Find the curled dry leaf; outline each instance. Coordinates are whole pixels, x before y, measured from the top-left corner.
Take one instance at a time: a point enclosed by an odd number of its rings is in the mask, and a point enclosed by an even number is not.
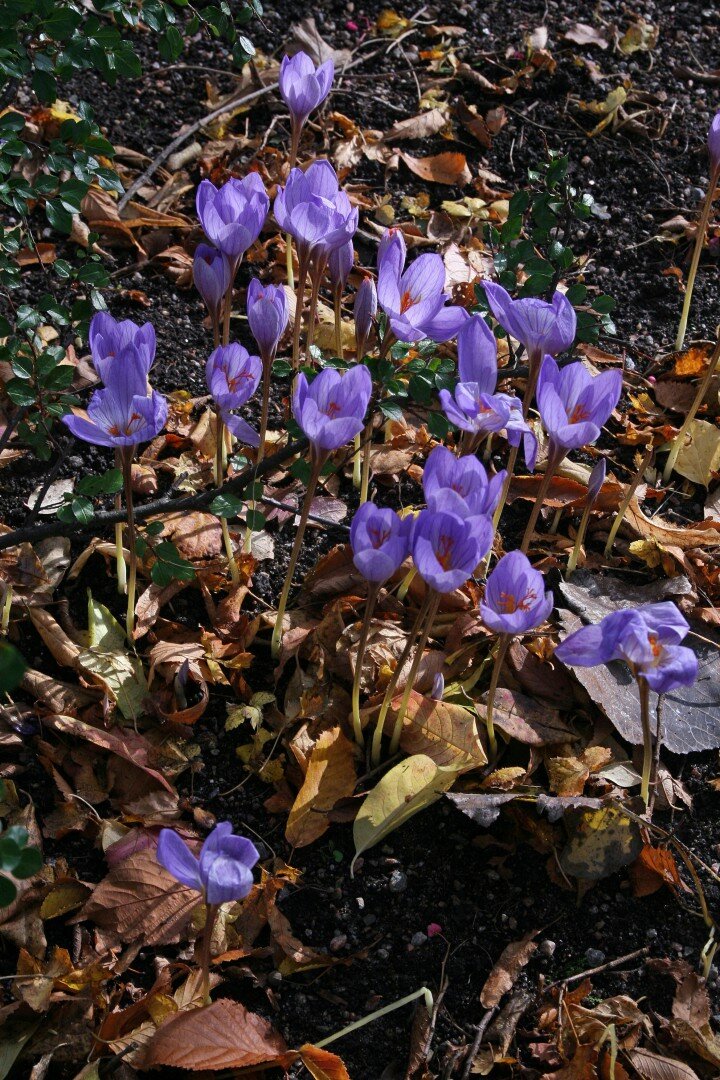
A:
[[[424,158],[417,158],[404,152],[400,152],[400,157],[414,174],[427,182],[463,187],[471,182],[472,176],[465,155],[461,153],[448,151],[437,155]]]
[[[448,122],[447,114],[441,109],[436,107],[420,114],[400,121],[393,125],[384,136],[385,142],[393,142],[405,139],[424,139],[429,138],[441,131]]]
[[[303,784],[297,795],[289,816],[285,833],[287,841],[295,847],[304,847],[316,840],[326,831],[330,824],[328,813],[340,799],[352,795],[356,783],[355,760],[355,746],[342,732],[338,726],[320,735],[311,752]]]
[[[301,1046],[299,1052],[301,1060],[308,1071],[315,1080],[350,1080],[347,1070],[341,1058],[330,1052],[313,1045],[307,1044]]]
[[[512,987],[516,981],[521,971],[527,964],[538,947],[534,940],[539,931],[535,930],[527,934],[519,941],[509,944],[503,951],[491,971],[484,985],[480,995],[480,1001],[484,1008],[492,1008],[498,1005],[502,998]]]
[[[674,466],[675,471],[690,481],[707,487],[715,473],[720,472],[720,429],[715,424],[695,419],[690,425]]]
[[[512,739],[527,745],[540,747],[574,740],[577,736],[573,729],[560,719],[558,710],[524,695],[505,688],[499,688],[496,693],[494,711],[494,724]],[[482,721],[486,721],[486,706],[477,702],[476,709]]]
[[[642,848],[642,840],[638,825],[619,809],[613,806],[608,806],[601,809],[565,814],[565,823],[570,832],[570,838],[561,855],[560,862],[565,874],[585,880],[599,880],[608,876],[634,861]]]

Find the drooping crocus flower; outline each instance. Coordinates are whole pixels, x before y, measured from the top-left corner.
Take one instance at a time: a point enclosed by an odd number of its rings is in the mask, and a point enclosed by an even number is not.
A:
[[[301,51],[291,57],[285,56],[282,61],[279,77],[279,87],[281,95],[290,112],[293,134],[299,138],[300,131],[310,115],[326,98],[330,90],[334,75],[334,65],[332,57],[316,68],[310,56]]]
[[[361,283],[357,291],[354,306],[354,315],[356,335],[356,359],[361,360],[366,353],[371,334],[373,330],[375,317],[377,312],[377,293],[374,281],[370,278],[365,278]]]
[[[455,513],[465,518],[481,515],[492,516],[500,496],[506,476],[504,471],[490,478],[481,462],[473,455],[457,457],[444,446],[438,444],[428,456],[423,473],[423,488],[429,508]]]
[[[378,250],[378,280],[377,291],[378,301],[386,315],[392,332],[398,340],[412,343],[427,337],[441,343],[456,335],[468,317],[466,310],[454,305],[445,305],[450,296],[445,291],[445,268],[441,256],[433,253],[423,253],[404,271],[406,246],[401,230],[391,229],[384,234]]]
[[[455,514],[428,509],[421,512],[413,523],[411,542],[413,560],[419,574],[429,587],[439,593],[451,592],[466,582],[480,562],[486,557],[492,543],[493,531],[491,522],[482,516],[465,520]]]
[[[293,393],[293,413],[296,421],[310,442],[310,458],[311,470],[283,589],[278,604],[278,609],[271,644],[272,656],[279,655],[282,632],[282,622],[310,511],[312,501],[321,471],[331,452],[348,443],[361,431],[372,391],[372,381],[368,370],[363,364],[357,364],[342,374],[334,368],[324,368],[309,385],[305,374],[301,372],[296,378]]]
[[[256,277],[249,282],[247,293],[247,314],[249,326],[257,344],[263,362],[272,364],[278,344],[288,324],[289,311],[286,293],[283,286],[263,285]]]
[[[596,376],[591,375],[582,362],[571,363],[561,370],[552,356],[546,356],[543,362],[538,382],[537,393],[538,404],[544,427],[550,438],[551,447],[558,450],[578,449],[595,441],[618,402],[622,389],[622,373],[616,370],[604,372]]]
[[[650,724],[648,687],[661,694],[682,686],[690,686],[697,679],[698,663],[694,650],[680,644],[691,628],[673,602],[662,602],[614,612],[602,619],[600,623],[583,627],[568,636],[555,650],[555,656],[568,666],[591,667],[620,659],[628,664],[638,683],[643,731],[644,761],[641,794],[648,805],[652,762],[652,734]]]
[[[503,286],[490,282],[482,282],[492,313],[503,328],[526,348],[528,356],[529,374],[524,399],[523,413],[526,418],[533,397],[542,359],[545,354],[556,356],[570,348],[574,342],[577,325],[577,320],[574,307],[560,291],[555,292],[551,303],[532,297],[513,300]]]
[[[298,424],[310,441],[314,458],[326,458],[328,453],[348,443],[361,431],[372,391],[372,381],[368,370],[363,364],[357,364],[343,373],[331,368],[324,368],[309,385],[304,373],[298,374],[293,394],[293,414]]]
[[[572,363],[560,370],[553,357],[545,356],[537,385],[537,400],[542,421],[548,436],[548,455],[545,472],[521,544],[521,550],[526,552],[553,476],[568,451],[594,442],[617,404],[622,390],[622,372],[611,371],[592,376],[581,362]]]
[[[465,322],[458,334],[458,369],[460,378],[453,395],[446,389],[439,390],[440,403],[449,422],[472,436],[471,449],[478,439],[504,429],[510,446],[517,447],[523,439],[526,463],[530,469],[534,468],[537,451],[537,440],[529,424],[523,419],[521,402],[512,395],[495,392],[497,380],[497,341],[481,316],[474,315]]]
[[[87,407],[87,417],[70,413],[61,418],[75,437],[94,445],[119,448],[133,447],[153,439],[166,424],[168,409],[166,398],[156,391],[147,392],[146,354],[130,345],[121,350],[106,369],[107,387],[93,392]]]
[[[206,364],[206,381],[210,392],[220,410],[236,409],[244,405],[255,392],[262,376],[262,364],[259,357],[250,355],[244,347],[237,343],[217,347],[211,354]]]
[[[368,594],[355,663],[352,696],[352,717],[356,740],[361,747],[364,743],[360,713],[360,688],[363,658],[369,635],[372,615],[380,586],[392,576],[408,555],[409,551],[410,519],[402,519],[391,509],[382,509],[367,501],[359,509],[353,519],[350,532],[350,539],[354,564],[368,582]]]
[[[507,651],[514,637],[540,626],[551,614],[553,607],[553,599],[551,591],[545,591],[543,574],[533,568],[526,556],[521,551],[512,551],[502,558],[487,579],[484,597],[480,604],[480,614],[485,625],[499,635],[486,705],[486,725],[491,759],[497,755],[497,745],[493,721],[494,700],[500,674]]]
[[[133,363],[143,367],[147,376],[155,359],[156,339],[154,327],[149,322],[139,326],[131,320],[115,320],[108,312],[98,312],[92,318],[89,329],[89,343],[95,368],[101,380],[106,384],[111,378],[111,371],[119,356],[130,346],[133,350]]]
[[[269,200],[261,178],[257,173],[251,172],[241,180],[232,177],[218,189],[210,180],[204,179],[198,187],[196,198],[197,215],[208,239],[229,259],[233,277],[238,261],[258,237],[265,221],[269,208]]]
[[[193,264],[193,277],[195,285],[205,304],[214,326],[218,326],[222,303],[231,284],[232,271],[229,261],[216,246],[201,243],[196,248]]]
[[[210,1000],[209,972],[210,964],[210,943],[219,905],[243,899],[248,895],[253,886],[253,869],[259,859],[259,854],[254,844],[248,839],[233,834],[231,822],[221,822],[212,830],[203,843],[199,857],[195,856],[188,846],[173,829],[162,829],[159,836],[156,856],[159,863],[181,884],[202,894],[206,909],[201,966],[203,978],[203,995],[207,1004]]]

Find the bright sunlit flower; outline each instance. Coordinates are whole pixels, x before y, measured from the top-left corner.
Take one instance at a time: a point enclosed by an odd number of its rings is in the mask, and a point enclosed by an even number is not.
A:
[[[378,270],[377,294],[379,303],[386,315],[393,333],[398,340],[412,343],[428,337],[441,343],[455,336],[468,318],[467,312],[461,307],[445,304],[450,295],[445,292],[445,268],[441,256],[433,253],[422,253],[405,271],[406,246],[402,231],[390,228],[384,235],[379,246],[377,262]]]

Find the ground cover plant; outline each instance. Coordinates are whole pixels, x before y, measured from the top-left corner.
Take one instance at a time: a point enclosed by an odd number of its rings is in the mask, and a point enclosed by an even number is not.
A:
[[[711,1078],[719,1072],[717,937],[720,705],[717,620],[720,452],[715,201],[720,155],[708,46],[720,20],[714,9],[566,11],[527,0],[510,25],[500,8],[278,10],[118,5],[8,9],[0,63],[7,78],[0,117],[2,340],[0,347],[0,740],[0,1076],[81,1078],[149,1075],[379,1077]]]

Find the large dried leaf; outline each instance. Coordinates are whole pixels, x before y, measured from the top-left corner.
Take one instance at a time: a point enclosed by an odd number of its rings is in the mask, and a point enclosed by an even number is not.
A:
[[[472,177],[465,155],[458,152],[444,152],[430,157],[420,158],[401,152],[400,157],[414,174],[426,182],[430,182],[463,187],[471,181]]]
[[[235,1069],[281,1062],[287,1053],[286,1045],[267,1020],[245,1009],[240,1003],[227,999],[220,999],[205,1008],[180,1013],[161,1026],[146,1048],[142,1060],[142,1067],[146,1069],[162,1066],[170,1066],[194,1071]]]
[[[124,737],[91,726],[78,719],[64,715],[52,715],[44,718],[44,723],[58,733],[86,741],[95,746],[115,754],[142,771],[174,796],[176,791],[162,773],[148,765],[148,756],[149,744],[139,735],[127,731]]]
[[[393,142],[405,139],[423,139],[432,137],[444,128],[448,122],[447,116],[441,109],[437,107],[411,117],[398,121],[384,136],[386,142]]]
[[[338,726],[320,735],[312,750],[303,784],[298,793],[287,822],[286,835],[287,842],[296,847],[304,847],[316,840],[326,831],[330,824],[328,813],[340,799],[351,796],[356,783],[355,760],[355,745],[347,739]]]
[[[112,870],[96,888],[93,894],[74,921],[89,919],[120,941],[131,942],[139,939],[148,945],[163,945],[175,943],[182,939],[195,909],[201,901],[200,893],[179,884],[157,861],[154,851],[144,850],[129,857]]]
[[[341,1058],[330,1052],[310,1044],[306,1044],[301,1047],[299,1052],[302,1061],[308,1071],[315,1080],[350,1080],[347,1070]]]
[[[521,971],[527,964],[538,947],[534,940],[539,931],[535,930],[527,934],[520,940],[509,944],[502,952],[498,960],[494,965],[484,985],[480,995],[481,1003],[485,1009],[496,1007],[502,998],[512,987],[516,981]]]
[[[638,825],[617,808],[611,806],[597,810],[565,815],[566,824],[571,834],[560,860],[563,871],[568,875],[586,880],[599,880],[609,876],[636,859],[643,845]]]
[[[720,429],[715,424],[695,419],[690,425],[674,466],[675,471],[690,481],[707,487],[714,473],[720,471]]]
[[[643,1048],[626,1051],[628,1059],[642,1080],[699,1080],[697,1073],[688,1065],[681,1061],[658,1054]]]
[[[493,723],[513,740],[532,746],[540,747],[574,740],[577,736],[573,729],[560,719],[558,710],[518,693],[505,688],[499,688],[496,693],[493,715]],[[486,707],[479,703],[475,706],[479,715],[484,721],[486,716]]]
[[[402,761],[391,769],[367,795],[355,820],[353,832],[356,852],[356,856],[379,842],[414,815],[434,802],[450,787],[458,775],[457,770],[439,766],[426,754],[417,754]]]
[[[408,701],[400,742],[402,749],[409,754],[425,754],[440,766],[449,766],[461,772],[484,766],[488,761],[477,734],[475,716],[471,711],[459,705],[426,697],[413,690]],[[388,725],[390,729],[394,723],[394,715]],[[396,700],[393,705],[398,708],[401,701]]]

